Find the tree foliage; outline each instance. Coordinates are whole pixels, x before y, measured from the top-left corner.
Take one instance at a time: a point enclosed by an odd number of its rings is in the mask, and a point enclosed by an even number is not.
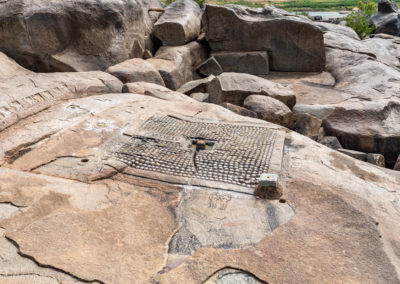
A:
[[[347,26],[351,27],[359,36],[362,39],[370,35],[374,31],[375,27],[373,24],[370,24],[370,16],[376,13],[377,9],[377,4],[369,0],[360,1],[356,10],[355,10],[346,17]]]

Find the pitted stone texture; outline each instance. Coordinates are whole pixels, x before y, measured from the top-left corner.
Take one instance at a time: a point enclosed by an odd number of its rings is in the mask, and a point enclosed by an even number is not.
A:
[[[141,136],[133,136],[129,142],[115,147],[113,154],[116,158],[133,168],[145,171],[150,171],[182,177],[206,180],[248,187],[253,187],[262,173],[268,172],[275,141],[276,131],[263,127],[228,124],[221,124],[186,121],[169,116],[152,116],[140,129]],[[201,139],[206,141],[206,149],[197,151],[192,143],[193,139]]]

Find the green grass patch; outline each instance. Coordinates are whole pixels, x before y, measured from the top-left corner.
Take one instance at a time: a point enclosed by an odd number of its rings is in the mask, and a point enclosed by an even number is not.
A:
[[[215,3],[220,5],[229,4],[234,4],[257,8],[263,7],[265,5],[273,6],[284,9],[288,11],[331,11],[350,10],[358,5],[360,0],[292,0],[284,1],[280,0],[276,1],[272,0],[261,1],[257,0],[253,1],[239,0],[212,0],[208,1],[206,0],[206,3]],[[400,4],[400,0],[395,0],[396,3]],[[372,1],[378,3],[380,0],[374,0]]]

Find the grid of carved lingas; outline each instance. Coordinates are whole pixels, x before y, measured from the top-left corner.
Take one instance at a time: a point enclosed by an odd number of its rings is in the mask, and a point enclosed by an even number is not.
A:
[[[117,159],[132,167],[137,169],[184,177],[189,177],[249,187],[256,185],[259,177],[262,173],[267,173],[277,131],[263,127],[234,124],[224,124],[186,121],[169,116],[158,115],[151,118],[144,123],[140,130],[141,135],[132,137],[129,142],[118,146],[113,154]],[[195,144],[204,142],[205,146],[199,149]]]

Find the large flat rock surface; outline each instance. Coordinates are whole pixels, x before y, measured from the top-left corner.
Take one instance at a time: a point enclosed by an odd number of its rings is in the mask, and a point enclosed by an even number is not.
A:
[[[82,282],[115,283],[233,283],[333,283],[398,283],[400,267],[399,236],[400,207],[399,200],[400,174],[352,159],[284,128],[256,119],[239,116],[219,106],[191,101],[162,100],[138,94],[125,93],[98,95],[65,101],[18,121],[0,134],[0,283],[77,283]],[[151,169],[152,176],[138,174],[129,163],[114,158],[113,151],[123,143],[143,134],[141,126],[155,116],[162,115],[182,120],[216,124],[216,129],[222,125],[248,125],[281,133],[283,140],[279,167],[275,168],[284,188],[281,200],[267,200],[256,198],[251,191],[239,191],[234,183],[226,182],[217,186],[207,183],[200,185],[178,180],[161,178],[157,172]],[[166,134],[158,149],[173,141]],[[250,167],[242,172],[250,175],[253,171]],[[255,152],[259,147],[250,146]],[[166,177],[176,175],[164,173]]]

